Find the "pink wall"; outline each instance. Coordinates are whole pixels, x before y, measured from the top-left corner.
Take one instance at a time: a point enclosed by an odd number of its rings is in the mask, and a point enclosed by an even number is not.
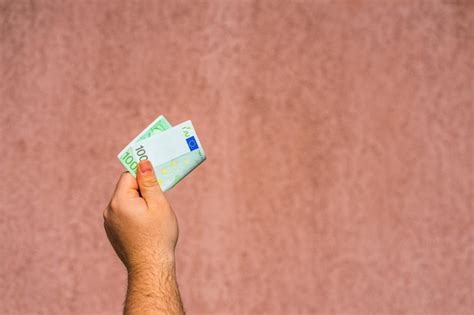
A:
[[[268,1],[0,1],[0,6],[0,126],[1,136],[0,201],[0,314],[120,314],[125,288],[125,272],[109,245],[102,227],[102,213],[122,168],[114,156],[131,138],[159,114],[165,114],[173,124],[192,118],[209,159],[167,195],[179,217],[181,233],[178,248],[178,278],[188,314],[473,314],[473,162],[474,7],[471,1]]]

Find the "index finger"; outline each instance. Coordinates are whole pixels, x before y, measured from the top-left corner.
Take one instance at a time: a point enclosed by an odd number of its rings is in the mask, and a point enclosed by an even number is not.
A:
[[[122,173],[117,183],[116,188],[113,196],[120,197],[134,198],[140,196],[138,190],[138,185],[136,180],[134,176],[128,172],[123,172],[125,173]]]

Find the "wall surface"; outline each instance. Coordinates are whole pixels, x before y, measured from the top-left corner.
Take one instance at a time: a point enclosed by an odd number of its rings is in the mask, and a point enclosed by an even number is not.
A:
[[[192,118],[209,159],[167,195],[177,214],[181,230],[177,256],[179,284],[188,314],[334,314],[338,315],[401,314],[468,315],[474,310],[473,283],[473,256],[474,244],[473,197],[474,2],[468,0],[422,1],[132,1],[0,1],[0,166],[0,314],[120,314],[124,297],[126,275],[107,240],[102,225],[102,214],[122,168],[115,156],[127,142],[159,114],[165,114],[173,124]]]

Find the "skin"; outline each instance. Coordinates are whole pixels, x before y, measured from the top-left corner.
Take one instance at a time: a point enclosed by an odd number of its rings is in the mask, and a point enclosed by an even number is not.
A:
[[[176,279],[175,264],[175,249],[178,238],[178,225],[176,216],[157,182],[153,168],[149,161],[141,161],[137,170],[137,179],[127,172],[123,173],[118,182],[114,193],[108,206],[104,212],[104,226],[109,240],[118,256],[125,266],[128,272],[128,287],[124,311],[125,315],[170,314],[184,314]]]

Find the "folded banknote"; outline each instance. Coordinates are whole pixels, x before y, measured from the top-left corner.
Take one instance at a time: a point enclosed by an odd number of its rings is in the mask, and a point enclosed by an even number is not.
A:
[[[164,116],[160,116],[146,128],[125,147],[118,155],[119,160],[129,172],[135,176],[139,160],[150,160],[154,167],[156,176],[162,190],[167,191],[173,187],[195,168],[205,160],[206,156],[193,125],[191,121],[184,122],[174,127],[168,122]]]

